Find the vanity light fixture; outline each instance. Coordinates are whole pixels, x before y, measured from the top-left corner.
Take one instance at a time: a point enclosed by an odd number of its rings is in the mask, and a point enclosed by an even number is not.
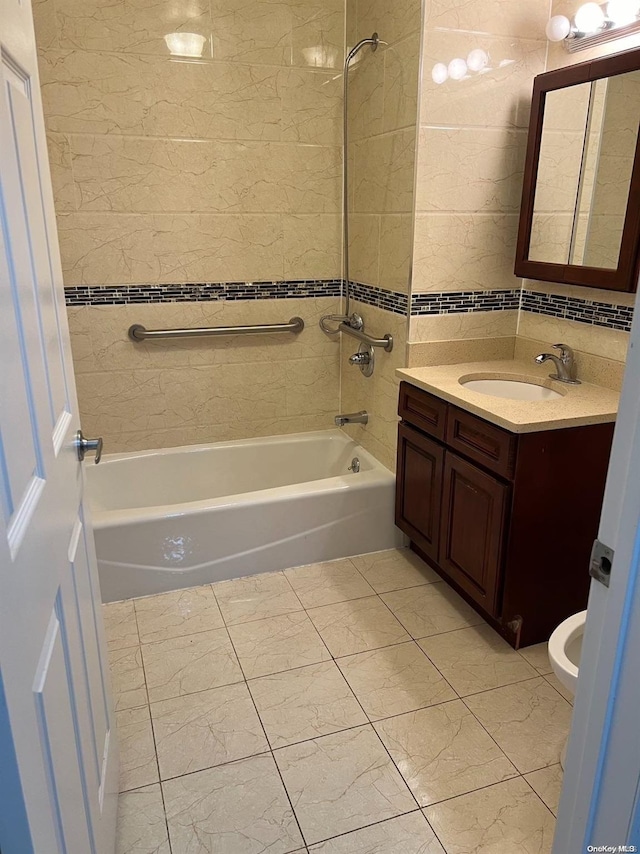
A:
[[[196,58],[201,58],[207,38],[201,34],[184,32],[176,32],[165,35],[164,39],[171,54],[176,56]]]
[[[547,38],[553,42],[563,42],[567,50],[571,53],[590,48],[640,32],[640,0],[610,0],[606,3],[588,2],[579,7],[572,21],[564,15],[553,16],[548,22],[546,29]]]

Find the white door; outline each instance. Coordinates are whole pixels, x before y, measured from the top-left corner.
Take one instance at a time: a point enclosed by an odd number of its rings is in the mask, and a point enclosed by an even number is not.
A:
[[[42,113],[31,8],[28,0],[0,0],[0,403],[0,850],[5,854],[113,854],[117,797],[117,756],[92,536],[83,508],[83,481],[74,441],[79,426]]]
[[[640,312],[637,307],[632,333],[599,532],[599,540],[614,550],[609,588],[596,581],[592,582],[572,728],[553,854],[582,854],[591,850],[613,852],[640,851],[640,739],[638,723],[640,715]]]

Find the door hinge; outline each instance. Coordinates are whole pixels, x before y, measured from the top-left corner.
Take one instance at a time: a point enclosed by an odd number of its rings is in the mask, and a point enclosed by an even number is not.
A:
[[[610,580],[612,565],[614,557],[614,551],[610,548],[596,539],[593,546],[591,556],[589,573],[591,577],[608,587],[610,586]]]

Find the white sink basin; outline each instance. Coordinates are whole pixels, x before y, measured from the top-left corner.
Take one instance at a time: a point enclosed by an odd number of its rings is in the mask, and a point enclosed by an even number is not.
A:
[[[465,389],[487,395],[510,399],[528,401],[547,401],[562,398],[562,394],[552,389],[529,382],[509,379],[463,379],[459,382]]]

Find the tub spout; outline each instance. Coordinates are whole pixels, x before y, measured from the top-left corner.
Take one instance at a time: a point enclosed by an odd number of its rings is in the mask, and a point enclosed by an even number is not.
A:
[[[347,414],[340,414],[334,417],[336,426],[341,427],[350,424],[360,424],[367,425],[369,418],[368,413],[363,410],[359,412]]]

